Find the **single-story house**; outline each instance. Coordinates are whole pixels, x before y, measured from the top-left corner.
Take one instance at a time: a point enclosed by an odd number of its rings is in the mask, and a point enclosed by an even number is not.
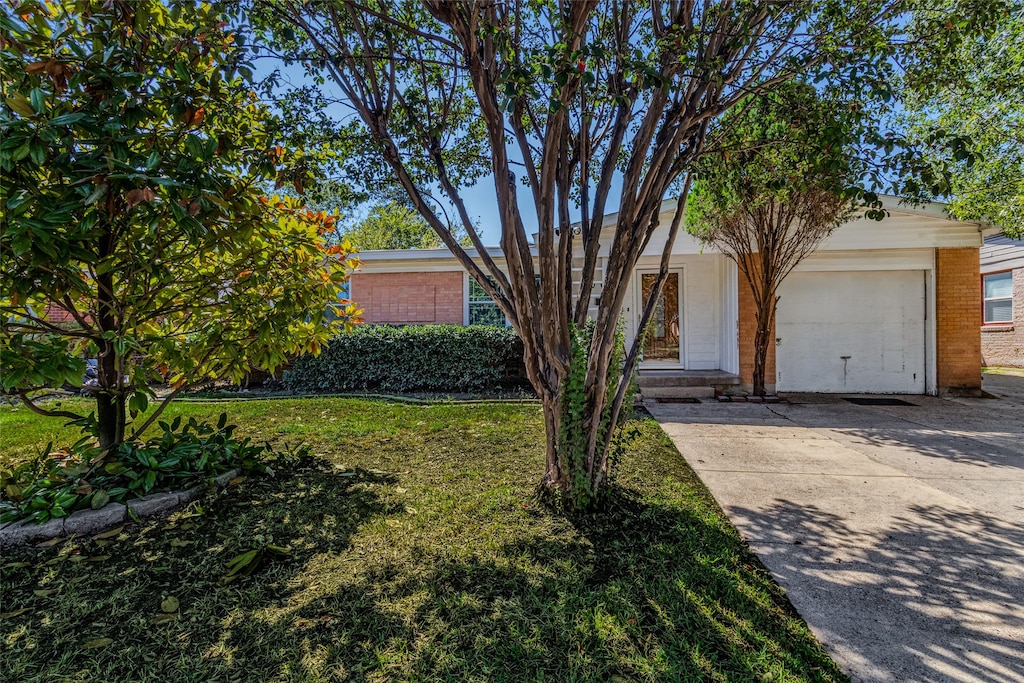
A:
[[[982,363],[987,366],[1024,367],[1024,239],[1012,240],[1000,234],[986,237],[980,252],[980,259],[982,286]]]
[[[769,355],[769,390],[787,392],[939,394],[950,392],[979,392],[981,385],[981,282],[979,278],[979,253],[986,225],[949,219],[941,205],[904,206],[895,198],[883,198],[890,215],[883,222],[858,218],[841,225],[781,286],[776,323],[776,343]],[[670,259],[671,273],[645,346],[640,378],[660,376],[659,386],[678,384],[740,392],[752,383],[754,318],[749,288],[730,259],[683,233],[678,236]],[[446,249],[361,252],[362,269],[352,276],[350,297],[364,309],[367,323],[445,324],[501,323],[501,313]],[[661,240],[656,236],[639,263],[623,313],[629,342],[636,335],[641,297],[659,267]],[[600,294],[601,266],[612,238],[602,239],[603,252],[595,278],[595,296]],[[667,232],[675,201],[664,204],[660,229]],[[611,229],[616,217],[611,213],[604,222]],[[500,264],[500,250],[491,251]]]

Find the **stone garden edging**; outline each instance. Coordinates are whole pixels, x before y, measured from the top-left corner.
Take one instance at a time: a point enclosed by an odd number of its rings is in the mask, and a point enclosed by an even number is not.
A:
[[[0,527],[0,548],[23,546],[67,536],[86,536],[101,533],[127,521],[132,521],[129,511],[137,518],[150,518],[165,515],[197,499],[209,489],[209,483],[201,483],[187,490],[153,493],[141,498],[131,500],[126,503],[110,503],[97,510],[79,510],[66,517],[52,519],[40,525],[31,520],[14,521]],[[233,479],[241,474],[241,470],[235,468],[212,479],[211,484],[222,489]]]

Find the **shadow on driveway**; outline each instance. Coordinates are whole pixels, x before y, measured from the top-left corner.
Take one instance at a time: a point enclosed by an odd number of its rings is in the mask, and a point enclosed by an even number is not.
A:
[[[648,406],[762,560],[789,593],[792,602],[840,664],[857,681],[977,681],[989,683],[1024,680],[1024,438],[1024,402],[1013,398],[948,400],[922,396],[903,397],[914,406],[856,406],[834,396],[803,395],[790,405],[718,404]]]

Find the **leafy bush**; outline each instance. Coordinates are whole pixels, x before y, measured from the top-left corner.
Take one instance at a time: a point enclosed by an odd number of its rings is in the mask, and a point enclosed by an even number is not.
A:
[[[180,416],[171,423],[158,422],[163,434],[144,442],[124,442],[112,450],[97,447],[94,434],[88,434],[68,449],[52,452],[50,443],[37,458],[19,465],[12,471],[0,471],[0,524],[23,518],[42,523],[52,518],[64,517],[79,509],[99,509],[111,501],[120,502],[157,491],[186,489],[199,482],[236,468],[254,471],[268,471],[270,462],[283,456],[274,455],[269,445],[255,445],[247,438],[240,440],[233,436],[235,425],[226,425],[227,415],[222,413],[216,427],[189,418],[181,430]],[[304,449],[282,454],[289,459],[302,456]]]
[[[436,325],[399,327],[383,325],[369,325],[356,328],[353,332],[335,337],[319,356],[302,356],[286,374],[283,381],[288,390],[301,393],[322,393],[378,390],[398,392],[427,391],[454,393],[527,387],[522,342],[514,331],[504,327]]]

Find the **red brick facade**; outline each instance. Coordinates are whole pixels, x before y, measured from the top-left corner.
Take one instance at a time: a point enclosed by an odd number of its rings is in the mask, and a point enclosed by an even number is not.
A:
[[[350,298],[364,311],[363,318],[366,323],[423,324],[464,324],[464,274],[461,270],[440,272],[370,273],[355,273],[351,279]]]
[[[981,340],[978,330],[982,323],[979,248],[963,248],[939,248],[935,253],[936,305],[936,349],[937,385],[939,393],[981,390]]]

